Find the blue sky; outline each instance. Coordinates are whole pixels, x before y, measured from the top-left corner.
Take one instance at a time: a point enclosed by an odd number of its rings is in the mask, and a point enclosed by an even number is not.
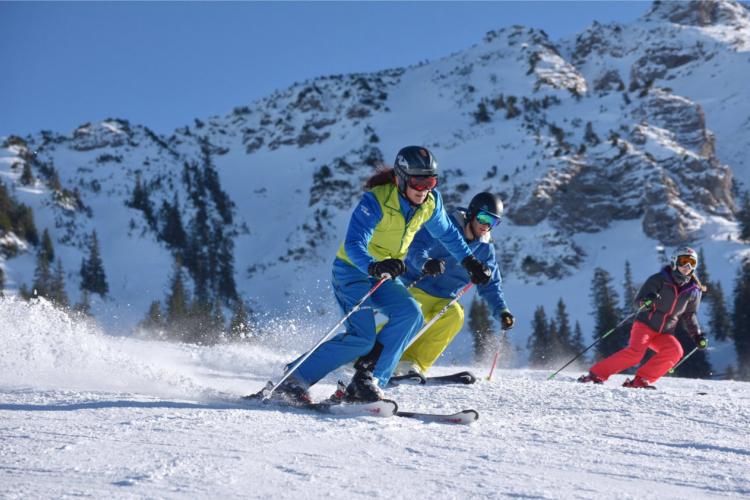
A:
[[[478,43],[487,31],[515,24],[544,29],[553,39],[570,36],[588,27],[593,20],[630,22],[647,11],[651,2],[632,1],[608,2],[510,2],[284,2],[210,3],[91,2],[51,3],[0,2],[0,60],[4,69],[0,78],[0,135],[32,133],[44,129],[67,133],[82,123],[113,117],[124,118],[164,134],[200,118],[228,112],[297,81],[328,74],[372,71],[435,59]]]

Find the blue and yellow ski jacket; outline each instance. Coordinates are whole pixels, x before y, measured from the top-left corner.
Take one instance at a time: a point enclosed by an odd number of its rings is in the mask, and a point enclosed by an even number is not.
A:
[[[433,296],[443,298],[453,298],[459,290],[469,283],[470,279],[469,274],[442,244],[425,231],[420,231],[415,237],[406,259],[407,271],[403,279],[405,284],[411,283],[421,277],[424,264],[429,258],[445,260],[446,269],[443,274],[435,277],[425,276],[414,286]],[[477,285],[477,289],[480,295],[490,306],[494,316],[499,319],[502,312],[509,311],[502,289],[502,280],[499,268],[497,264],[495,251],[491,238],[489,233],[482,238],[471,241],[468,245],[475,257],[486,264],[492,273],[490,281],[484,285]],[[451,222],[463,237],[463,229],[465,225],[465,212],[457,209],[450,217]]]
[[[415,236],[420,230],[442,243],[444,249],[459,262],[471,255],[471,251],[455,225],[451,223],[444,209],[442,199],[438,191],[433,190],[422,205],[414,207],[400,194],[395,183],[377,186],[366,192],[352,214],[344,241],[337,252],[337,258],[352,265],[367,275],[368,267],[374,262],[390,258],[404,259]]]

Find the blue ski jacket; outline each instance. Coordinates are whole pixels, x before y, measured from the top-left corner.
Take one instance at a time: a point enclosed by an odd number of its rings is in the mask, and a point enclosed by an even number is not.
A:
[[[470,279],[469,274],[453,256],[448,252],[444,246],[427,232],[423,230],[418,232],[409,250],[406,261],[407,271],[403,278],[404,283],[408,285],[422,276],[422,269],[428,258],[445,260],[445,272],[441,275],[435,277],[425,276],[414,286],[433,296],[444,298],[453,298],[459,290],[469,283]],[[477,285],[477,289],[480,295],[490,306],[494,316],[499,319],[502,312],[506,311],[510,312],[504,298],[501,275],[496,259],[496,254],[489,233],[483,237],[467,243],[475,257],[486,264],[492,273],[490,281],[484,285]],[[450,219],[452,224],[456,226],[463,239],[463,229],[465,225],[465,211],[458,209],[451,214]]]
[[[343,247],[345,255],[357,269],[367,275],[370,264],[377,260],[367,250],[377,226],[383,217],[383,208],[373,192],[368,190],[363,196],[351,216]],[[433,190],[430,195],[434,200],[435,205],[432,212],[419,231],[428,235],[442,242],[443,248],[459,262],[472,254],[471,250],[455,225],[451,223],[443,205],[442,198],[437,190]],[[419,208],[412,205],[398,192],[397,197],[401,214],[407,225]],[[337,258],[343,260],[340,254]]]

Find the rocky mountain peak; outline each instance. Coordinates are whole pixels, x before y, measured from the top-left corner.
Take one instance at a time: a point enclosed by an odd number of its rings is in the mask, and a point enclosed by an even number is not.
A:
[[[742,24],[747,25],[750,21],[750,16],[747,9],[738,2],[733,0],[695,0],[687,2],[667,1],[656,0],[650,11],[646,14],[645,19],[653,21],[665,20],[679,25],[704,27],[718,25],[737,25]]]

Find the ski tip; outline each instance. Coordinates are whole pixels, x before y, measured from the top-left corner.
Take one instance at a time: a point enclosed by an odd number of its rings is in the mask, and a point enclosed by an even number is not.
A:
[[[473,421],[477,421],[479,418],[479,412],[473,409],[467,409],[460,412],[458,413],[465,415],[469,417],[473,417]]]

